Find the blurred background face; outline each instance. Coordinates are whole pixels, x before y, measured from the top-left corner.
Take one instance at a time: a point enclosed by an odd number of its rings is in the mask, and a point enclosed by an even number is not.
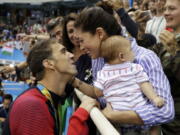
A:
[[[129,9],[129,0],[123,0],[124,7],[125,9]]]
[[[74,24],[75,21],[69,21],[66,26],[67,31],[68,35],[68,36],[70,40],[74,46],[78,46],[79,44],[78,40],[75,35],[75,31]]]
[[[156,9],[155,2],[151,1],[148,3],[149,11],[150,9],[153,13]]]
[[[180,0],[167,0],[165,7],[164,15],[166,19],[167,23],[167,27],[169,27],[175,29],[180,29]]]
[[[155,6],[158,11],[163,11],[164,7],[166,3],[166,0],[156,0],[155,2]]]
[[[137,2],[135,1],[134,0],[133,6],[135,9],[139,9],[139,6]]]
[[[3,107],[6,109],[8,109],[11,103],[11,100],[7,99],[4,99],[3,103]]]
[[[52,31],[54,37],[61,43],[62,41],[62,28],[63,30],[62,26],[59,26],[59,25],[55,27]]]

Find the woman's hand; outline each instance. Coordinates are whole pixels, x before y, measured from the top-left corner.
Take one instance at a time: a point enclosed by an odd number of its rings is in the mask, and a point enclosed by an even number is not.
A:
[[[177,43],[176,38],[175,40],[175,35],[173,33],[166,30],[165,30],[161,32],[159,38],[161,42],[164,46],[167,51],[171,54],[174,55],[176,53]]]
[[[113,9],[117,11],[119,9],[124,7],[123,1],[121,0],[103,0],[103,2],[104,2],[108,5],[112,7]]]

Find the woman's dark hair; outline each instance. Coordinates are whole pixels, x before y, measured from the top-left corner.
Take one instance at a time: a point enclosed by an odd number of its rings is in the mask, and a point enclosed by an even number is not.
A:
[[[77,14],[75,13],[71,13],[69,14],[66,16],[65,16],[64,20],[63,31],[62,38],[63,42],[62,40],[64,46],[66,47],[69,52],[73,52],[72,51],[74,48],[74,46],[70,39],[69,39],[67,30],[67,26],[68,22],[73,21],[75,21],[77,17]]]
[[[91,34],[95,34],[96,30],[96,28],[101,27],[105,30],[108,36],[117,35],[121,35],[121,28],[120,26],[114,17],[102,9],[103,8],[97,7],[91,7],[89,8],[85,8],[79,15],[75,22],[75,27],[80,29],[85,32],[90,32]]]
[[[44,75],[44,67],[42,63],[44,59],[47,59],[51,57],[52,55],[52,48],[51,46],[56,43],[58,43],[58,41],[54,39],[48,39],[50,40],[45,40],[41,41],[36,44],[35,45],[31,50],[27,58],[27,62],[29,67],[31,71],[33,76],[36,77],[36,80],[39,81],[43,79]]]

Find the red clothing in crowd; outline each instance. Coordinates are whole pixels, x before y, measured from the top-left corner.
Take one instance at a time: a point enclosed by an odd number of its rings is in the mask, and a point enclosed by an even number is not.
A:
[[[11,135],[56,135],[55,128],[55,121],[52,114],[50,113],[49,108],[47,104],[47,99],[38,89],[34,88],[29,90],[20,96],[14,103],[10,112],[10,116],[9,120],[10,128]],[[89,115],[87,111],[82,108],[79,108],[73,115],[71,119],[69,124],[68,135],[88,135],[88,128],[85,121],[87,120]]]

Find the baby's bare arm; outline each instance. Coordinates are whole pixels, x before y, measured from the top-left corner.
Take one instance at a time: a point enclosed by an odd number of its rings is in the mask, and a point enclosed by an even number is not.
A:
[[[143,93],[144,93],[147,98],[153,102],[155,106],[160,107],[162,107],[164,105],[164,101],[163,98],[159,97],[155,92],[152,86],[149,82],[144,82],[140,84],[141,89]]]
[[[103,96],[103,94],[101,90],[97,88],[82,81],[76,78],[75,79],[72,84],[73,86],[74,87],[78,89],[83,93],[91,97],[95,98]]]

